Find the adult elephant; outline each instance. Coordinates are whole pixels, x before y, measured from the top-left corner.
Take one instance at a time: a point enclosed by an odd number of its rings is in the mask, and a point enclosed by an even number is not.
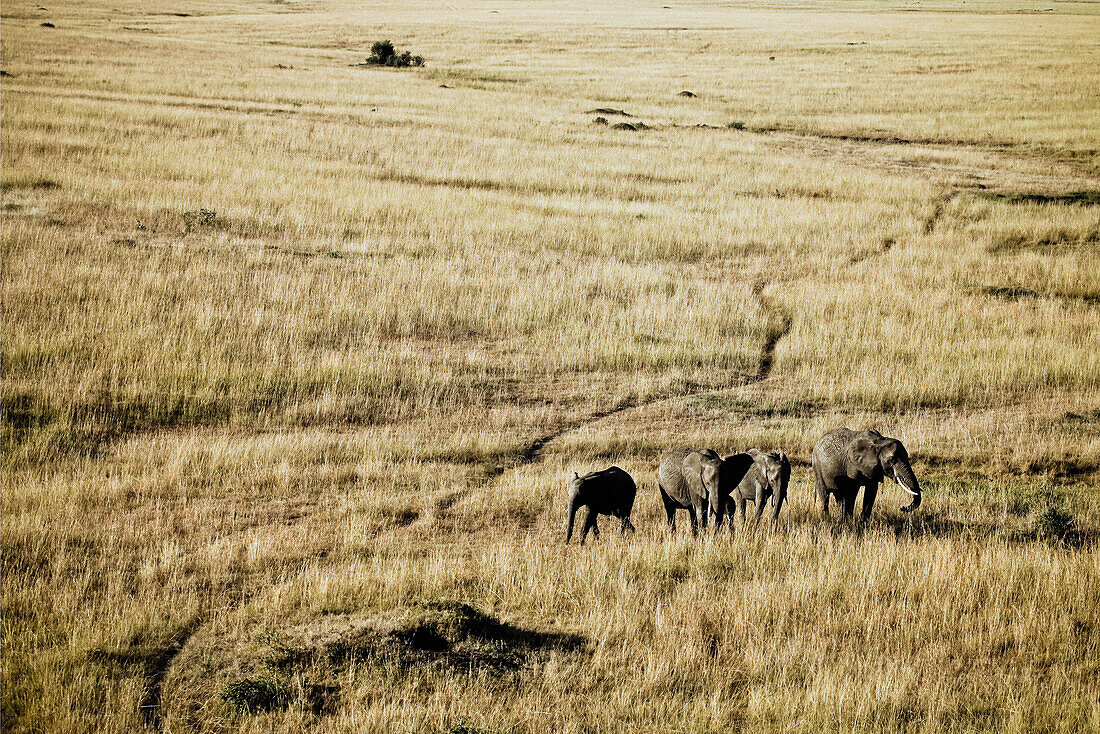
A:
[[[746,502],[753,502],[755,506],[755,525],[759,523],[768,502],[772,504],[771,520],[774,525],[778,519],[781,508],[786,498],[791,471],[790,462],[783,452],[766,452],[753,448],[744,453],[726,457],[725,462],[737,462],[748,467],[739,483],[731,491],[728,499],[713,506],[715,518],[715,533],[719,531],[725,515],[729,515],[729,526],[732,533],[734,511],[739,517],[744,528],[746,517]]]
[[[861,516],[863,520],[869,519],[877,494],[879,485],[884,478],[893,480],[913,496],[912,504],[901,508],[903,512],[911,512],[921,505],[922,491],[912,470],[906,449],[899,440],[884,436],[876,431],[855,432],[845,428],[839,428],[825,434],[814,447],[812,457],[816,499],[825,517],[829,517],[829,499],[832,494],[841,503],[843,518],[853,517],[855,498],[860,489],[864,491]]]
[[[687,510],[693,535],[697,535],[699,526],[706,528],[712,502],[723,507],[729,495],[751,465],[738,455],[725,460],[712,450],[685,446],[670,452],[663,457],[658,470],[658,484],[670,528],[675,531],[676,511]]]

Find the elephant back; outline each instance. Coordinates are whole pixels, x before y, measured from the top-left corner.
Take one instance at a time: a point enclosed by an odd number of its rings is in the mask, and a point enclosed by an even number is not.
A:
[[[812,459],[816,463],[822,460],[834,460],[845,455],[855,434],[849,429],[842,427],[828,432],[821,437],[815,445],[812,454]]]
[[[606,469],[592,472],[581,477],[582,484],[590,485],[605,490],[613,490],[623,493],[633,493],[637,490],[635,482],[628,472],[616,466],[612,466]]]
[[[604,514],[629,515],[633,505],[636,493],[636,483],[627,472],[615,465],[607,469],[591,472],[574,480],[574,493],[582,495],[589,506]]]

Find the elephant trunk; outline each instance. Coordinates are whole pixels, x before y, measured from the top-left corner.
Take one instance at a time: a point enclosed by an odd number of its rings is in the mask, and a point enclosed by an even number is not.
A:
[[[565,544],[569,543],[573,532],[574,526],[575,516],[581,505],[577,494],[572,494],[569,501],[567,527],[566,533]]]
[[[917,509],[921,505],[922,497],[922,492],[919,484],[908,462],[901,462],[894,467],[894,478],[900,486],[913,496],[913,502],[909,505],[900,509],[904,512],[910,512]]]
[[[784,453],[779,454],[781,464],[779,476],[779,487],[773,489],[772,501],[773,505],[772,524],[777,524],[782,505],[786,498],[788,489],[791,470],[789,461]]]

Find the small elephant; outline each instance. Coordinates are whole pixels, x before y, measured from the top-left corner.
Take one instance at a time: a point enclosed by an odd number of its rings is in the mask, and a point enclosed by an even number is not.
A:
[[[825,517],[829,517],[829,497],[834,494],[841,505],[843,517],[847,519],[853,516],[855,498],[861,487],[864,491],[861,518],[866,521],[871,515],[879,485],[885,479],[892,479],[914,497],[911,505],[900,508],[904,512],[910,512],[921,506],[922,490],[913,472],[906,449],[899,440],[884,436],[876,431],[854,432],[846,428],[839,428],[825,434],[816,444],[812,453],[812,464],[815,482],[815,495]]]
[[[616,516],[621,522],[621,530],[624,534],[628,529],[633,532],[635,528],[629,520],[636,494],[636,484],[627,472],[616,466],[612,466],[607,469],[580,476],[575,472],[569,487],[569,497],[568,522],[565,542],[568,544],[573,533],[575,516],[580,507],[587,506],[588,510],[581,533],[580,544],[583,545],[590,528],[598,540],[597,516],[601,514]]]
[[[672,451],[663,457],[658,470],[659,488],[671,531],[675,531],[676,510],[688,510],[693,535],[697,535],[699,526],[706,528],[711,503],[724,504],[725,500],[752,463],[741,460],[725,461],[715,451],[684,446]]]
[[[771,523],[775,525],[786,496],[791,473],[790,463],[787,456],[781,452],[766,453],[754,448],[742,453],[726,457],[725,461],[748,466],[741,480],[724,501],[714,506],[715,522],[715,534],[719,531],[725,515],[730,514],[729,528],[733,530],[733,509],[737,513],[744,528],[746,516],[745,501],[755,502],[755,524],[759,524],[766,504],[770,499],[772,506]]]

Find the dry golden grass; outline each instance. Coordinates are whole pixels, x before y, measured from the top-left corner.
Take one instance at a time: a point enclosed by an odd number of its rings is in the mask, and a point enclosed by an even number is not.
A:
[[[2,718],[9,731],[846,731],[1080,731],[1100,728],[1100,328],[1098,5],[1015,2],[641,4],[504,3],[182,2],[157,12],[126,2],[6,3],[0,12],[2,248]],[[698,540],[666,537],[653,475],[662,451],[687,442],[728,450],[783,448],[795,463],[790,502],[777,530]],[[868,528],[834,528],[812,507],[807,462],[815,439],[833,426],[876,427],[906,442],[927,495],[915,518],[900,516],[896,492],[886,487]],[[635,536],[561,547],[566,477],[616,462],[639,480]],[[401,71],[355,67],[381,37],[426,57],[427,68]],[[623,108],[650,128],[631,132],[592,123],[595,107]],[[401,641],[436,630],[451,636],[449,652]]]

